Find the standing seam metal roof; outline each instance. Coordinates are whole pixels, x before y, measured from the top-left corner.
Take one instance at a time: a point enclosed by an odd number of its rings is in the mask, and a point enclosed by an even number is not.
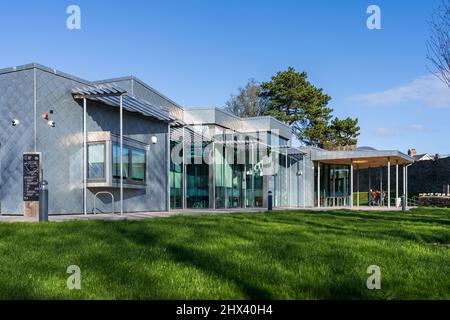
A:
[[[129,94],[127,91],[112,85],[98,85],[96,86],[92,86],[80,88],[76,88],[72,90],[72,95],[76,98],[82,96],[89,100],[101,102],[111,106],[118,107],[120,106],[120,96],[123,96],[123,108],[128,111],[140,113],[141,115],[152,117],[162,121],[171,122],[178,122],[178,120],[163,109],[150,104]]]

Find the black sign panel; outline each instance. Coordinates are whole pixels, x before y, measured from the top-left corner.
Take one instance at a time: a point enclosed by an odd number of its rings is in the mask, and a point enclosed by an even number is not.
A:
[[[23,201],[39,201],[39,195],[40,173],[40,154],[24,154],[23,157]]]

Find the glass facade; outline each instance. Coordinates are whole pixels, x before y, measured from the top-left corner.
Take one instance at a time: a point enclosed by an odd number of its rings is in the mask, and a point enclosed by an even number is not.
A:
[[[348,206],[350,199],[350,165],[340,165],[320,164],[320,206],[326,207],[337,206]],[[317,205],[318,198],[317,195],[317,180],[318,170],[315,170],[315,204]]]
[[[171,208],[177,209],[181,209],[183,206],[183,196],[182,192],[183,188],[182,182],[183,176],[183,167],[182,163],[175,162],[171,156],[170,169],[170,178],[169,176],[170,184],[170,204]],[[177,151],[174,149],[182,143],[180,142],[172,141],[170,142],[171,148],[171,153]],[[183,156],[181,148],[180,150],[180,154],[177,156],[181,157]]]
[[[209,208],[209,165],[203,160],[203,154],[208,143],[205,142],[199,145],[195,144],[189,146],[190,152],[186,156],[187,163],[186,166],[186,173],[185,177],[186,181],[186,207],[189,208],[201,208],[199,209]]]
[[[171,156],[170,176],[171,208],[200,208],[221,209],[262,207],[267,205],[267,196],[268,188],[272,188],[274,195],[274,205],[280,207],[289,205],[288,197],[289,160],[286,155],[287,141],[276,136],[262,133],[254,134],[245,134],[225,129],[216,125],[202,127],[198,126],[183,129],[183,133],[171,134],[171,150],[184,143],[186,154],[182,158],[185,163],[175,164]],[[197,140],[202,140],[202,135],[207,135],[208,139],[200,146]],[[276,146],[267,145],[268,141],[276,142]],[[276,167],[275,171],[271,171],[265,167]],[[204,157],[207,152],[212,158]],[[271,165],[276,161],[276,166]]]

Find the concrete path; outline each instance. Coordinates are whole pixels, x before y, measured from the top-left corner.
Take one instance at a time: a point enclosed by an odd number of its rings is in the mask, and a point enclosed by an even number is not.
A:
[[[122,216],[118,214],[92,214],[84,215],[80,214],[68,215],[53,215],[49,216],[49,221],[54,222],[60,222],[82,220],[99,220],[112,221],[127,220],[134,221],[155,218],[163,218],[181,215],[183,216],[209,214],[242,213],[254,213],[268,211],[264,208],[258,208],[246,209],[241,208],[237,209],[218,210],[198,209],[174,210],[168,212],[150,212],[126,213]],[[311,208],[275,208],[274,211],[298,210],[303,211],[325,211],[344,210],[367,211],[401,211],[401,208],[397,208],[393,207],[389,209],[386,207],[376,207],[362,206],[353,208],[345,207]],[[37,219],[33,218],[25,218],[22,216],[0,216],[0,222],[37,222]]]

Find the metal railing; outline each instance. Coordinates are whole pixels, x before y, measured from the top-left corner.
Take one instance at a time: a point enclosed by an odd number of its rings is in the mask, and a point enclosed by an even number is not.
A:
[[[102,194],[106,194],[111,196],[112,200],[112,214],[115,214],[115,205],[114,196],[111,192],[105,191],[99,191],[101,192],[97,192],[94,196],[94,204],[93,213],[95,216],[96,212],[96,200],[98,196],[98,195]]]

